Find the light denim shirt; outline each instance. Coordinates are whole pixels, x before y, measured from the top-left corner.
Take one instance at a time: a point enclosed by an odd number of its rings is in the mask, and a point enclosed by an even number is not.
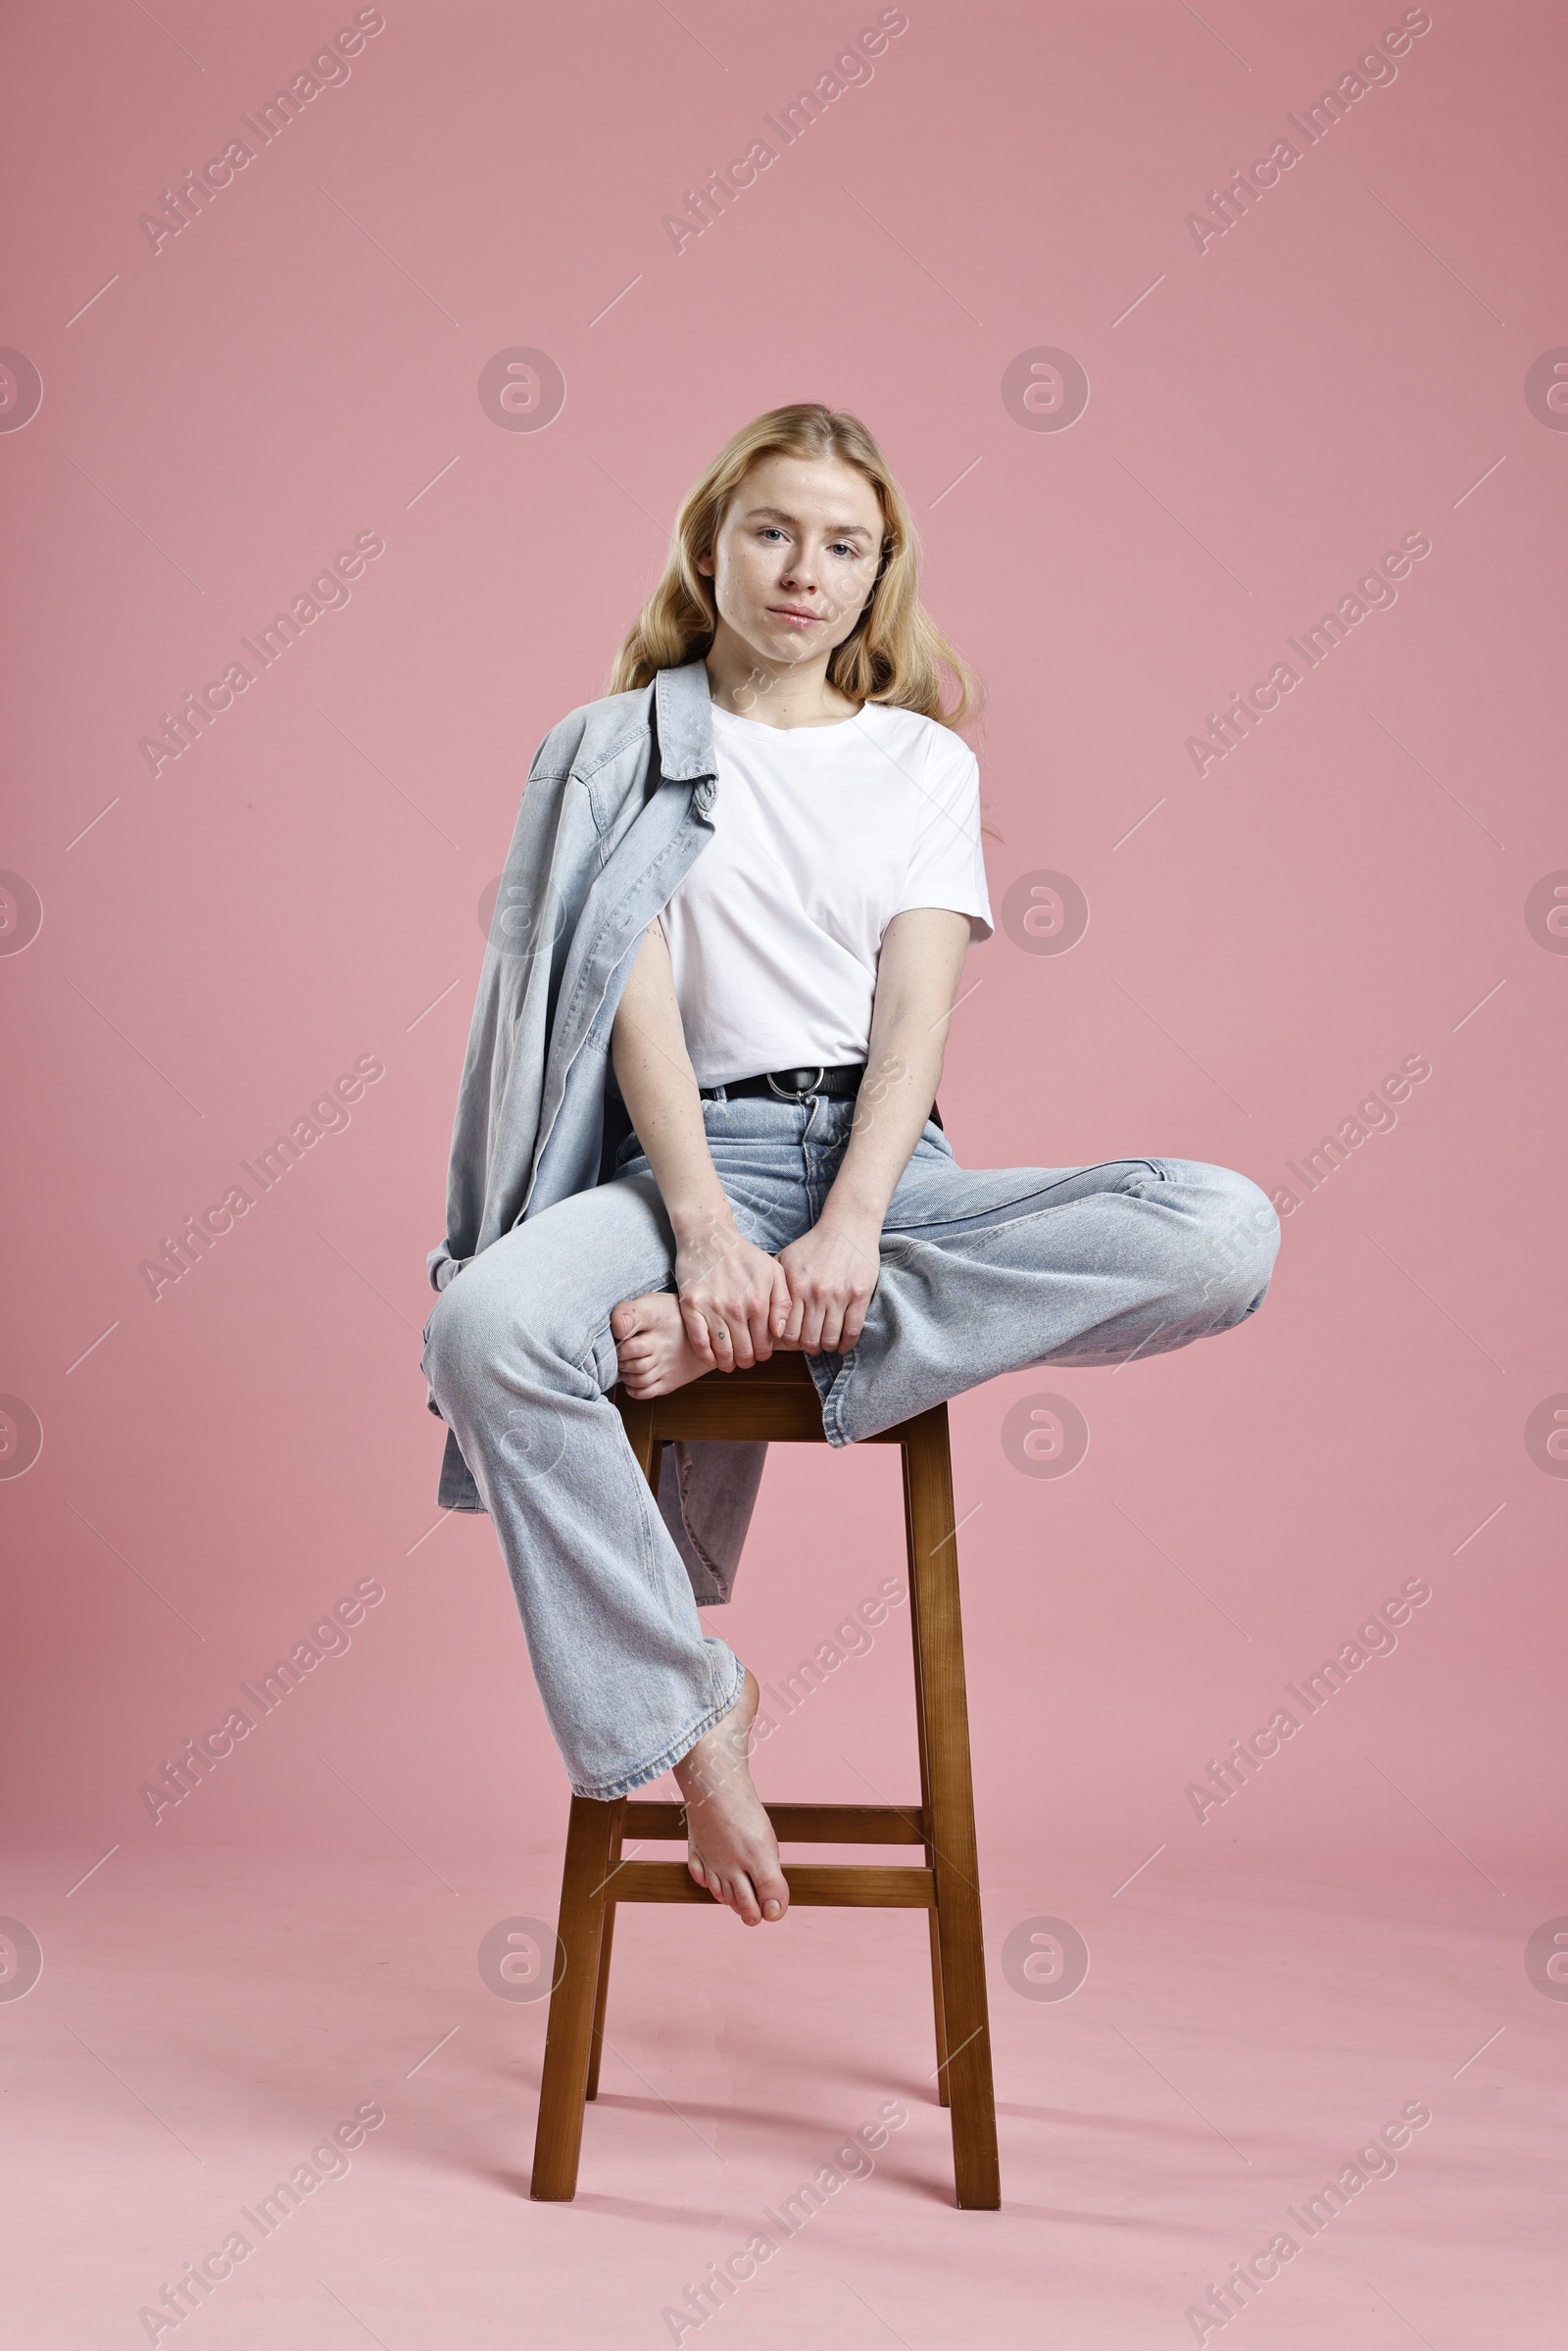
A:
[[[651,685],[581,706],[553,728],[534,757],[499,889],[464,1062],[449,1162],[446,1238],[427,1257],[430,1283],[442,1291],[471,1259],[520,1221],[610,1177],[615,1149],[630,1127],[610,1068],[611,1029],[645,932],[710,839],[717,782],[707,670],[700,660],[659,673]],[[659,1505],[702,1604],[727,1600],[763,1467],[766,1444],[714,1442],[673,1444],[661,1482]],[[436,1498],[442,1509],[484,1510],[475,1482],[449,1428]],[[427,1384],[427,1408],[441,1416]]]

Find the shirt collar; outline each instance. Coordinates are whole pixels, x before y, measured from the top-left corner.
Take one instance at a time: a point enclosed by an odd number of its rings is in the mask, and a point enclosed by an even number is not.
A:
[[[705,661],[699,659],[681,666],[660,669],[655,679],[656,711],[662,774],[667,779],[687,782],[717,776],[710,711],[711,702]]]

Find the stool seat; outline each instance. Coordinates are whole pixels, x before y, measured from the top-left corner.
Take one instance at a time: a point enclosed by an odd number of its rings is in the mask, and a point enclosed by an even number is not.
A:
[[[928,1914],[939,2098],[951,2111],[956,2203],[964,2209],[998,2209],[1000,2184],[979,1895],[947,1407],[942,1403],[863,1442],[901,1445],[921,1795],[918,1804],[768,1803],[764,1807],[780,1843],[914,1846],[920,1863],[785,1864],[792,1904],[922,1909]],[[535,2200],[565,2201],[575,2194],[585,2101],[597,2095],[616,1905],[627,1901],[721,1905],[690,1877],[684,1862],[622,1858],[622,1845],[687,1840],[682,1803],[626,1798],[608,1801],[571,1798],[530,2194]],[[742,1371],[710,1373],[668,1396],[642,1402],[612,1390],[637,1459],[657,1497],[662,1445],[671,1439],[826,1443],[819,1398],[804,1353],[790,1349]]]

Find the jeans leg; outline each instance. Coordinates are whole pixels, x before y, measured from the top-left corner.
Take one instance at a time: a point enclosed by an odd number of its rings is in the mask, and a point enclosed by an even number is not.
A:
[[[1248,1178],[1223,1167],[1171,1158],[1121,1160],[1080,1169],[969,1170],[921,1154],[901,1181],[884,1223],[879,1279],[860,1338],[848,1355],[811,1358],[830,1444],[854,1443],[1003,1373],[1042,1362],[1116,1365],[1232,1327],[1257,1309],[1265,1296],[1280,1237],[1277,1216],[1266,1195]]]
[[[541,1697],[575,1794],[609,1800],[659,1777],[730,1709],[741,1692],[742,1668],[723,1641],[703,1635],[688,1574],[659,1511],[608,1393],[618,1376],[609,1315],[619,1300],[664,1286],[674,1263],[672,1236],[652,1176],[645,1173],[573,1196],[514,1228],[471,1260],[442,1293],[426,1328],[422,1368],[484,1498],[513,1583]]]

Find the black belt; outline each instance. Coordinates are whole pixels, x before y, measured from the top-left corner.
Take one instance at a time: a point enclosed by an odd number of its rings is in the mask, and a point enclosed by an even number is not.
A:
[[[853,1099],[858,1095],[865,1073],[865,1064],[810,1065],[757,1074],[725,1084],[722,1088],[704,1087],[699,1090],[703,1100],[717,1100],[721,1092],[726,1099],[741,1097],[761,1097],[801,1102],[818,1095],[830,1099]],[[933,1102],[930,1114],[931,1122],[943,1129],[937,1104]]]

